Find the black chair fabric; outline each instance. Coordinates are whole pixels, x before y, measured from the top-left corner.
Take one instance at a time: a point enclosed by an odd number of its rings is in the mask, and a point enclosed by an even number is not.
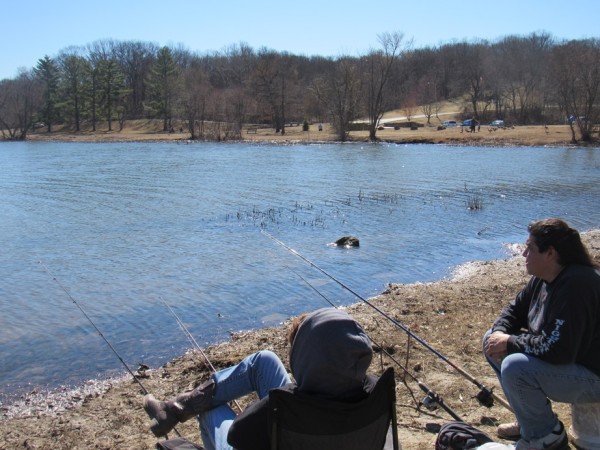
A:
[[[269,394],[272,450],[381,450],[385,448],[399,449],[396,418],[395,383],[393,368],[388,368],[380,378],[369,396],[359,402],[348,402],[325,400],[314,396],[277,389],[272,390]],[[391,440],[386,447],[386,439]]]

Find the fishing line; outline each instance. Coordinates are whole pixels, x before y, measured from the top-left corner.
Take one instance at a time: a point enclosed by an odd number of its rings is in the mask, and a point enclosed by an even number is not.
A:
[[[183,322],[168,303],[161,297],[159,298],[163,303],[169,310],[176,320],[179,326],[182,330],[190,342],[194,346],[196,350],[200,352],[205,361],[207,365],[213,373],[217,373],[215,368],[206,354],[199,345],[189,330]],[[242,409],[237,401],[235,399],[231,402],[237,407],[239,413],[241,413]]]
[[[431,389],[424,383],[417,378],[401,363],[388,352],[382,345],[375,341],[367,334],[368,338],[389,358],[412,380],[413,380],[426,395],[425,399],[421,403],[427,408],[432,410],[436,404],[441,407],[456,420],[463,422],[465,421],[447,405],[445,403],[441,396]],[[301,275],[290,267],[286,266],[289,270],[293,272],[313,290],[335,309],[340,309],[338,307]],[[407,386],[415,403],[418,403],[411,391]]]
[[[262,233],[300,259],[311,266],[348,291],[388,320],[437,356],[453,368],[461,375],[480,389],[476,397],[479,402],[488,408],[492,406],[495,398],[501,405],[512,411],[512,409],[506,400],[496,395],[491,388],[490,390],[467,372],[429,344],[423,339],[414,333],[402,323],[395,319],[353,290],[348,286],[308,259],[293,249],[264,230],[261,230]]]
[[[39,263],[44,269],[58,285],[67,295],[85,317],[108,346],[137,383],[138,383],[142,390],[145,395],[150,394],[145,387],[134,373],[116,350],[100,330],[95,324],[90,317],[86,312],[66,288],[53,274],[44,263],[40,261]]]
[[[145,395],[149,395],[149,392],[139,379],[120,355],[110,342],[99,329],[79,303],[75,299],[68,290],[49,269],[43,262],[39,261],[39,263],[49,275],[66,294],[69,298],[77,307],[112,351],[129,373],[130,373],[134,380],[140,387]],[[177,435],[181,436],[180,432],[175,428],[173,428]],[[167,435],[164,436],[168,439]]]

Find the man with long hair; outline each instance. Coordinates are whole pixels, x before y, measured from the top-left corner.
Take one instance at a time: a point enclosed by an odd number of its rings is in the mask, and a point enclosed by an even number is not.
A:
[[[583,403],[600,402],[600,273],[581,240],[578,232],[561,219],[547,219],[531,223],[528,227],[529,234],[523,254],[527,271],[532,277],[512,302],[506,306],[483,339],[484,354],[496,374],[518,422],[498,426],[499,437],[518,439],[516,450],[560,450],[568,448],[568,439],[563,425],[552,409],[551,401],[570,403]]]

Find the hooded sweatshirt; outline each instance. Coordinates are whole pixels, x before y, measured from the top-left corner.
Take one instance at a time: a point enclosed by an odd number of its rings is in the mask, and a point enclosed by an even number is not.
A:
[[[290,366],[299,391],[308,394],[334,399],[342,400],[354,398],[363,393],[364,380],[372,358],[372,347],[369,339],[358,323],[351,318],[345,311],[332,308],[325,308],[316,311],[305,319],[299,327],[290,352]]]
[[[368,395],[377,381],[376,377],[366,375],[372,358],[372,347],[369,339],[360,326],[344,311],[332,308],[325,308],[316,311],[306,317],[297,330],[290,353],[290,363],[292,374],[296,382],[281,388],[294,392],[300,392],[325,398],[347,401],[357,401]],[[270,450],[269,433],[269,414],[268,396],[251,405],[235,419],[228,433],[228,443],[238,450]]]

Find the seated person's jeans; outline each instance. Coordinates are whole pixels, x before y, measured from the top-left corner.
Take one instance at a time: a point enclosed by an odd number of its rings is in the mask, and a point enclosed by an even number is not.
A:
[[[212,377],[216,383],[213,403],[216,407],[198,416],[199,426],[205,450],[231,450],[232,448],[227,442],[227,433],[237,414],[228,406],[229,402],[255,391],[260,399],[265,398],[271,389],[284,386],[291,381],[284,366],[276,354],[270,351],[260,351],[249,356],[236,365],[215,373]]]

